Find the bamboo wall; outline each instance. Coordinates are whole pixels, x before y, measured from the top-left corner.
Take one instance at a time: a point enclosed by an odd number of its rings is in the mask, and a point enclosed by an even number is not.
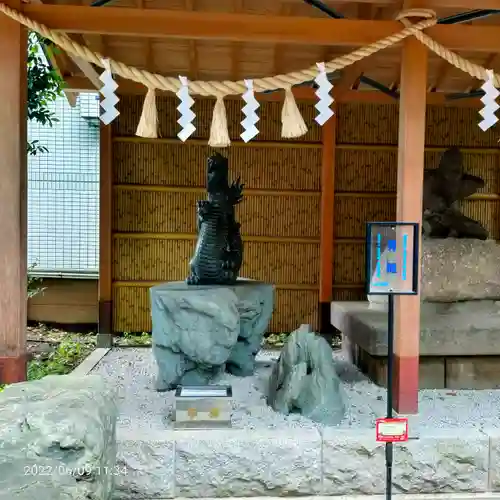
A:
[[[118,331],[150,331],[150,310],[148,288],[157,282],[185,279],[195,242],[196,201],[205,197],[206,158],[212,152],[206,145],[214,102],[199,99],[195,105],[197,132],[185,145],[176,140],[177,101],[171,98],[158,98],[161,140],[143,140],[134,136],[142,106],[142,99],[130,95],[122,99],[119,118],[113,125],[113,330]],[[258,138],[247,145],[234,142],[230,149],[220,151],[228,155],[232,176],[240,176],[245,185],[245,199],[238,212],[245,242],[244,266],[240,275],[274,283],[276,287],[276,306],[270,330],[274,332],[291,331],[303,322],[317,327],[318,311],[321,145],[321,131],[314,121],[315,110],[311,104],[299,104],[309,128],[308,134],[297,141],[281,141],[281,103],[268,101],[261,106]],[[397,161],[397,107],[392,105],[345,104],[338,108],[337,145],[335,173],[335,218],[334,297],[337,301],[363,299],[364,261],[364,223],[369,220],[390,220],[395,218],[396,165]],[[472,153],[465,150],[467,170],[486,179],[485,193],[499,193],[497,140],[493,132],[483,133],[477,126],[477,111],[464,108],[428,108],[428,144],[435,148],[426,153],[426,162],[434,167],[444,146],[456,145],[483,148]],[[495,238],[500,238],[497,196],[482,196],[486,198],[466,202],[465,212],[486,224]],[[226,104],[231,138],[237,142],[241,129],[241,102],[229,100]]]

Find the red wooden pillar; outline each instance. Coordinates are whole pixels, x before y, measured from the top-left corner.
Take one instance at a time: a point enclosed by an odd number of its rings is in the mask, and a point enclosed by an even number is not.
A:
[[[324,333],[328,333],[332,330],[330,316],[330,307],[332,299],[333,277],[334,228],[334,184],[335,162],[336,128],[337,118],[335,114],[331,119],[322,126],[322,157],[321,180],[320,247],[320,268],[319,317],[319,322],[320,332]]]
[[[20,24],[0,14],[0,76],[0,98],[2,102],[0,106],[0,383],[12,383],[26,380],[26,337],[27,315],[27,151],[26,145],[27,123],[26,107],[27,103],[27,30]],[[17,9],[21,9],[21,1],[7,0],[7,4]]]
[[[421,223],[424,162],[427,73],[428,52],[425,46],[413,38],[408,38],[402,44],[401,89],[399,109],[399,133],[398,150],[397,221]],[[397,296],[395,300],[395,348],[394,408],[398,413],[407,414],[418,413],[419,358],[420,324],[420,295],[415,296]]]
[[[112,347],[112,254],[112,146],[112,129],[111,125],[106,126],[101,123],[100,136],[100,208],[99,239],[100,243],[99,264],[99,285],[98,289],[99,303],[99,326],[97,342],[98,347]]]

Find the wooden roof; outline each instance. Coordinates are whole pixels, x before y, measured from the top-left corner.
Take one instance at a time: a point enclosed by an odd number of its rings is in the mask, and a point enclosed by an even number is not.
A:
[[[355,47],[348,46],[348,35],[363,37],[366,33],[349,34],[342,21],[330,19],[322,12],[301,0],[113,0],[106,6],[92,8],[92,16],[105,9],[122,8],[124,13],[132,9],[151,9],[195,13],[206,13],[207,20],[198,17],[199,24],[195,26],[195,20],[177,26],[181,35],[156,37],[151,19],[152,36],[121,36],[112,29],[112,20],[102,21],[104,34],[83,32],[88,30],[86,26],[74,30],[82,32],[70,35],[77,41],[102,54],[130,65],[171,76],[184,75],[191,79],[211,80],[255,78],[298,70],[352,51]],[[465,24],[432,28],[427,32],[432,36],[443,34],[443,41],[461,47],[457,52],[471,61],[500,72],[500,50],[500,14]],[[329,32],[325,36],[334,37],[337,26],[346,32],[338,44],[320,44],[315,40],[323,39],[312,24],[310,36],[306,33],[301,38],[313,40],[308,44],[298,38],[295,43],[288,42],[289,25],[276,27],[282,31],[274,38],[279,41],[282,33],[286,43],[271,41],[271,36],[263,36],[270,41],[251,41],[268,27],[258,25],[251,33],[241,23],[241,40],[230,40],[239,34],[227,34],[227,23],[220,22],[220,34],[216,17],[226,13],[237,14],[243,24],[243,15],[259,16],[264,21],[273,16],[294,18],[305,26],[306,19],[321,19]],[[367,85],[358,81],[361,74],[397,90],[399,84],[400,64],[400,50],[398,46],[381,52],[342,72],[339,84],[345,88],[372,89]],[[402,1],[380,0],[372,3],[366,0],[356,2],[344,0],[323,2],[350,20],[375,20],[375,22],[356,25],[361,29],[374,30],[379,26],[393,26],[388,23],[376,22],[392,20],[401,9]],[[447,63],[431,52],[429,56],[428,90],[450,93],[469,91],[478,87],[480,83]],[[428,0],[418,5],[435,9],[439,18],[480,8],[500,8],[500,0]],[[75,88],[94,88],[88,77],[93,75],[91,67],[66,56],[58,56],[57,64],[68,82]],[[88,6],[91,0],[44,0],[44,4]],[[183,38],[181,32],[196,34],[198,29],[210,33],[211,39]],[[148,22],[146,18],[137,17],[137,25]],[[474,51],[462,50],[469,45]],[[147,32],[147,26],[136,31]],[[485,43],[481,45],[483,31]],[[25,15],[30,16],[29,6]]]

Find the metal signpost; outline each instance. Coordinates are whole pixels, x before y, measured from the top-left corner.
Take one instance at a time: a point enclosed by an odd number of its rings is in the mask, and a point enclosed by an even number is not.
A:
[[[371,222],[367,224],[366,247],[366,263],[367,295],[388,295],[388,332],[387,379],[387,413],[386,418],[377,419],[376,430],[376,437],[377,441],[386,443],[386,499],[390,500],[392,496],[392,478],[393,442],[408,441],[408,420],[404,418],[393,418],[394,316],[394,295],[416,295],[418,291],[418,274],[419,230],[419,223],[387,222]]]

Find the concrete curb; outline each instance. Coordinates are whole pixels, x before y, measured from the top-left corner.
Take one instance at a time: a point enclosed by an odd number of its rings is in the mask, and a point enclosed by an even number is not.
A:
[[[329,428],[323,430],[298,428],[289,430],[273,429],[262,431],[236,429],[224,430],[170,430],[153,432],[136,430],[128,432],[118,431],[118,464],[122,474],[116,474],[116,499],[205,498],[258,497],[328,497],[347,498],[383,496],[385,491],[385,461],[383,444],[375,442],[374,430],[352,430]],[[423,497],[427,494],[433,498],[456,498],[500,498],[500,431],[493,429],[489,432],[450,429],[430,432],[406,443],[396,445],[394,456],[393,482],[395,494],[406,492],[401,498]]]
[[[500,493],[472,493],[468,494],[419,494],[415,495],[403,494],[392,495],[395,500],[479,500],[500,500]],[[351,495],[349,496],[335,496],[335,500],[386,500],[385,495]],[[307,496],[305,497],[287,497],[292,500],[294,499],[307,500],[330,500],[333,496]],[[253,500],[282,500],[282,497],[253,497]],[[200,500],[220,500],[218,499],[209,497],[203,498],[200,497]],[[227,497],[227,500],[233,500],[240,497]],[[186,500],[184,497],[176,497],[176,500]],[[158,500],[162,499],[154,499]]]
[[[108,353],[112,349],[108,348],[96,348],[70,373],[73,375],[79,375],[81,376],[88,375],[92,370]]]

